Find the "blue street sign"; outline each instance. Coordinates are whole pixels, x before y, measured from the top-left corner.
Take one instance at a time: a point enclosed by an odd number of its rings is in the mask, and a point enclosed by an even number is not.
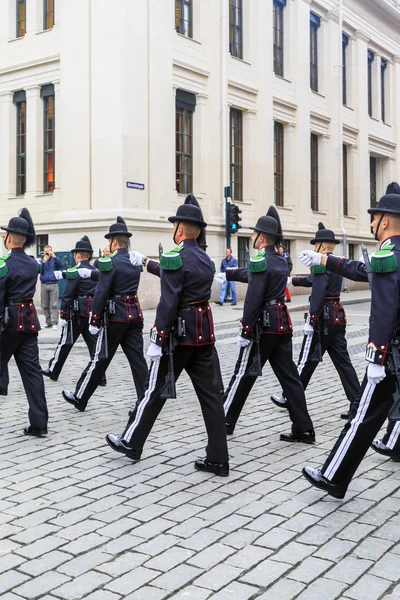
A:
[[[145,185],[143,183],[131,182],[127,181],[126,184],[127,188],[140,190],[144,190],[145,189]]]

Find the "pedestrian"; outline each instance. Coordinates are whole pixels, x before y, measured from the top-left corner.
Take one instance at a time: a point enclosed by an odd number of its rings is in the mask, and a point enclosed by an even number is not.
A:
[[[92,314],[89,326],[89,332],[97,337],[94,355],[81,375],[76,385],[75,392],[66,390],[62,392],[64,399],[82,412],[86,409],[87,403],[101,381],[120,344],[129,362],[138,398],[144,394],[147,366],[143,354],[143,317],[137,294],[142,266],[132,264],[129,254],[129,240],[132,235],[122,217],[117,217],[117,222],[111,225],[105,238],[109,240],[111,254],[99,260],[99,272],[82,267],[81,271],[93,274],[98,281],[92,301]]]
[[[34,258],[27,255],[25,249],[35,243],[35,229],[29,211],[24,207],[20,212],[18,217],[12,217],[7,225],[0,228],[7,232],[4,241],[4,246],[11,252],[0,260],[0,311],[3,329],[0,345],[1,355],[0,380],[5,376],[10,358],[14,356],[23,384],[26,393],[29,406],[29,425],[24,430],[24,435],[42,436],[47,434],[48,413],[43,378],[39,361],[38,336],[40,325],[33,299],[36,289],[38,273],[38,264]]]
[[[213,320],[209,302],[214,271],[210,257],[198,247],[197,238],[206,225],[199,208],[191,204],[185,204],[178,207],[176,215],[168,218],[173,224],[173,239],[177,246],[174,250],[163,254],[161,258],[161,294],[156,313],[155,324],[151,332],[151,341],[147,356],[151,360],[146,392],[131,415],[122,436],[108,434],[106,440],[111,448],[134,460],[140,460],[144,444],[166,400],[166,394],[162,393],[167,375],[177,380],[184,368],[191,379],[200,403],[208,436],[206,459],[195,461],[195,469],[210,472],[219,476],[229,476],[229,467],[224,415],[220,394],[213,373],[213,350],[215,339]],[[173,356],[173,373],[170,369]]]
[[[320,470],[305,466],[302,472],[306,479],[314,486],[337,498],[344,498],[348,487],[358,467],[385,420],[393,402],[393,395],[396,389],[396,376],[393,369],[392,343],[397,337],[399,320],[400,258],[400,194],[386,194],[379,201],[377,207],[368,209],[368,213],[372,215],[371,229],[376,240],[380,242],[380,249],[372,255],[371,262],[372,277],[371,286],[371,304],[369,324],[369,335],[365,358],[368,363],[358,399],[352,404],[350,417],[323,466]],[[310,268],[321,265],[347,278],[359,281],[368,281],[366,267],[364,263],[330,255],[324,255],[310,251],[303,251],[298,258]]]
[[[43,369],[43,374],[52,380],[57,381],[67,358],[77,339],[82,335],[89,351],[90,357],[94,358],[96,339],[89,331],[89,316],[92,311],[92,302],[96,283],[89,278],[83,280],[77,272],[77,268],[95,269],[89,264],[93,251],[90,240],[87,236],[83,236],[71,251],[73,253],[76,266],[66,271],[66,285],[61,299],[60,320],[62,328],[61,338],[47,368]],[[106,385],[105,377],[100,381],[100,385]]]
[[[231,293],[231,305],[233,306],[237,305],[236,285],[234,281],[225,281],[221,288],[219,296],[219,300],[214,303],[222,307],[227,294],[230,289]],[[237,258],[233,257],[231,248],[227,248],[225,258],[221,261],[220,272],[222,273],[226,273],[226,270],[238,267],[238,263]]]
[[[293,286],[312,286],[309,310],[304,328],[304,337],[297,367],[305,391],[316,368],[327,351],[339,375],[347,398],[350,404],[358,397],[360,386],[356,372],[351,362],[347,348],[346,333],[346,315],[340,299],[343,277],[337,273],[327,272],[326,267],[313,267],[311,277],[292,277]],[[328,229],[320,222],[315,236],[310,242],[315,251],[327,256],[332,254],[336,245],[340,243],[332,230]],[[271,396],[271,400],[281,408],[287,408],[287,400],[283,397]],[[350,412],[346,412],[340,416],[347,419]]]
[[[44,253],[43,257],[40,261],[41,269],[40,279],[41,283],[41,303],[46,321],[45,328],[53,327],[53,330],[57,330],[58,318],[59,311],[58,307],[59,295],[59,290],[57,280],[54,272],[57,270],[61,270],[64,268],[64,264],[55,254],[51,246],[47,244],[44,248]]]
[[[293,264],[291,258],[289,254],[286,250],[286,247],[282,244],[280,244],[278,250],[281,255],[287,260],[288,266],[288,277],[290,277],[293,268]],[[291,297],[289,289],[287,285],[285,289],[285,302],[291,302]]]
[[[292,355],[292,323],[284,299],[284,292],[287,280],[287,262],[276,248],[282,236],[280,219],[275,207],[271,206],[266,215],[259,218],[255,227],[251,228],[254,232],[252,238],[253,246],[258,252],[257,256],[249,260],[248,286],[238,340],[240,351],[233,375],[224,396],[224,405],[227,433],[232,434],[246,400],[264,364],[269,361],[274,372],[281,384],[288,402],[289,415],[292,422],[292,432],[280,436],[281,441],[315,443],[315,435],[312,422],[308,414],[304,392]],[[242,268],[226,272],[227,279],[234,278],[245,279]]]

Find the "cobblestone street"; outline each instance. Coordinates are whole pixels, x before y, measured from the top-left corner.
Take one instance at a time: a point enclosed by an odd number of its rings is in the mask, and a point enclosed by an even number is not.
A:
[[[339,414],[347,410],[347,402],[337,374],[328,357],[321,363],[307,391],[308,406],[316,428],[317,442],[314,446],[280,443],[278,434],[291,430],[287,414],[273,406],[268,397],[280,388],[268,364],[254,387],[229,444],[231,473],[227,480],[194,471],[193,460],[204,456],[205,432],[198,402],[186,375],[178,381],[178,399],[169,400],[147,442],[141,462],[134,464],[110,451],[104,439],[107,432],[121,433],[135,400],[130,370],[122,352],[118,352],[107,374],[108,386],[97,391],[82,414],[62,400],[61,389],[72,389],[87,360],[87,348],[79,342],[57,383],[45,380],[51,421],[49,436],[40,440],[23,437],[22,430],[27,423],[27,405],[14,362],[10,368],[11,383],[8,397],[2,398],[0,496],[0,595],[3,600],[41,599],[46,600],[160,600],[166,598],[194,600],[251,600],[311,600],[400,598],[400,540],[400,465],[370,451],[352,483],[345,501],[335,500],[309,486],[300,473],[303,464],[319,467],[343,425]],[[242,311],[228,307],[216,308],[218,346],[225,384],[229,381],[238,352],[236,344],[237,321]],[[363,374],[369,303],[347,306],[349,350],[360,378]],[[41,335],[40,354],[43,366],[53,354],[56,337],[44,331]],[[303,311],[291,311],[296,331],[294,353],[297,359],[302,338]],[[151,314],[146,314],[145,339],[152,323]]]

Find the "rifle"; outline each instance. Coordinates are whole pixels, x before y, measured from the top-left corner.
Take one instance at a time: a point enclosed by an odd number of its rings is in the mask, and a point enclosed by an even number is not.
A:
[[[255,351],[254,358],[252,363],[249,367],[246,374],[252,376],[262,376],[261,355],[260,348],[260,344],[261,330],[259,322],[257,322],[255,328],[254,341],[255,347]]]
[[[363,242],[361,246],[361,247],[363,258],[364,258],[365,270],[367,274],[369,285],[371,289],[372,287],[372,271],[369,258],[368,252]]]
[[[388,414],[389,419],[396,421],[400,421],[400,336],[396,334],[391,343],[392,359],[391,364],[389,364],[389,368],[396,378],[396,391],[393,395],[393,404]]]
[[[163,253],[163,247],[161,243],[161,241],[158,246],[159,261],[160,260],[161,262],[161,257]]]
[[[69,307],[69,316],[67,326],[68,329],[67,334],[67,341],[69,338],[69,344],[72,345],[74,344],[73,327],[73,306],[72,303]]]
[[[109,356],[108,347],[108,309],[109,307],[108,303],[107,303],[102,316],[103,338],[103,347],[104,349],[102,355],[103,360],[107,360]]]
[[[168,355],[169,359],[168,364],[168,372],[165,378],[165,381],[160,393],[160,399],[166,400],[170,398],[175,400],[176,396],[176,389],[175,380],[174,363],[173,356],[175,343],[174,328],[171,328],[168,339]]]

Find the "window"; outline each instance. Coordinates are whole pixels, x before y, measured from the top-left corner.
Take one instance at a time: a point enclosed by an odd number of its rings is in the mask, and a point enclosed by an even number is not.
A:
[[[348,167],[347,146],[343,144],[343,212],[344,216],[348,216]]]
[[[274,193],[276,206],[284,206],[284,127],[282,123],[276,122],[274,124]]]
[[[14,94],[14,103],[16,104],[17,116],[17,138],[16,161],[16,195],[19,196],[24,195],[26,191],[26,98],[25,91],[19,91]]]
[[[347,48],[349,44],[349,38],[346,34],[342,34],[342,101],[343,105],[347,105]]]
[[[177,32],[187,37],[192,38],[193,36],[193,13],[192,0],[175,0],[175,28]]]
[[[243,237],[238,237],[238,266],[241,267],[247,267],[249,259],[249,238]]]
[[[316,15],[314,13],[310,13],[310,86],[313,91],[318,92],[318,30],[320,26],[320,18]]]
[[[26,0],[16,0],[16,37],[19,38],[25,36],[26,30]]]
[[[36,238],[36,256],[38,257],[43,255],[44,251],[44,247],[48,245],[48,236],[47,234],[43,234],[41,235],[37,235]]]
[[[284,24],[283,20],[284,14],[284,8],[286,5],[286,0],[273,0],[273,68],[276,75],[283,77],[284,75],[284,64],[283,60],[284,44],[284,30],[283,28]]]
[[[193,113],[195,109],[196,101],[195,95],[181,90],[177,90],[176,95],[176,189],[178,193],[187,194],[193,192]]]
[[[50,84],[41,87],[41,96],[44,102],[44,193],[50,193],[54,191],[55,187],[55,105],[54,86]]]
[[[45,30],[52,29],[55,23],[55,0],[43,0],[44,4],[43,14],[44,16],[44,20],[43,29]]]
[[[290,256],[291,248],[291,240],[287,239],[284,239],[283,238],[282,243],[286,250],[287,254],[289,254]]]
[[[233,201],[243,200],[243,124],[242,111],[231,108],[230,111],[230,174],[231,196]]]
[[[372,51],[368,50],[368,113],[372,118],[372,68],[372,64],[374,60],[374,54]]]
[[[349,243],[348,246],[348,257],[350,260],[354,260],[355,251],[354,250],[354,244]]]
[[[382,58],[381,61],[381,117],[383,122],[386,122],[386,107],[385,103],[386,91],[386,73],[388,62],[387,60]]]
[[[377,203],[376,192],[376,158],[371,156],[370,157],[370,204],[371,208],[372,208],[376,207]]]
[[[229,0],[229,50],[232,56],[242,59],[243,57],[243,34],[242,11],[242,0]]]
[[[315,134],[311,134],[310,152],[311,162],[311,207],[313,211],[318,211],[318,172],[318,136]]]

